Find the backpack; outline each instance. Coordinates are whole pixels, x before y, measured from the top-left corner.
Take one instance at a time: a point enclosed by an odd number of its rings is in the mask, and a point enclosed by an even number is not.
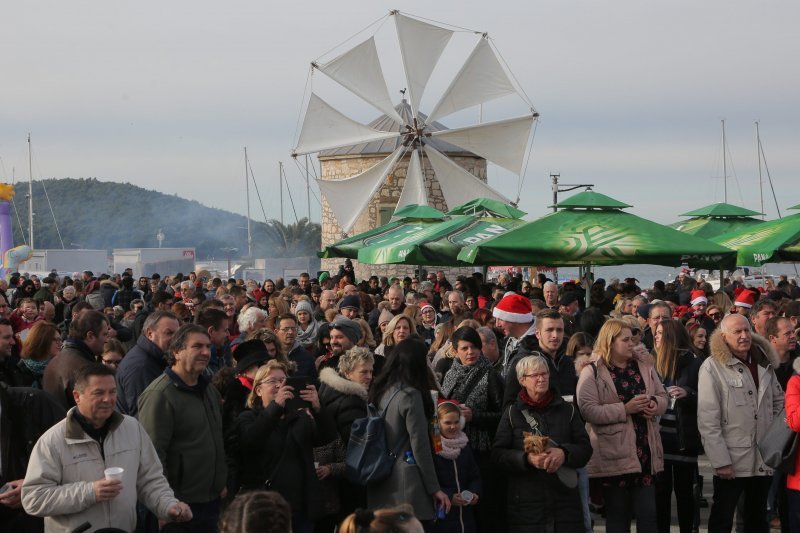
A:
[[[357,419],[353,422],[345,456],[345,476],[352,483],[364,486],[370,483],[384,480],[391,474],[395,461],[400,450],[398,446],[406,440],[406,436],[393,448],[389,448],[386,437],[385,422],[385,413],[394,398],[402,389],[397,389],[390,398],[383,412],[379,412],[376,406],[368,403],[366,417]]]
[[[96,310],[102,311],[105,307],[105,300],[101,292],[98,290],[86,295],[85,300],[88,303]]]

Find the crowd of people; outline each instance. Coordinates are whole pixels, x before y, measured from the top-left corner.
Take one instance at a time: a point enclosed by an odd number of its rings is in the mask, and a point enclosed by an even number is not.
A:
[[[134,278],[129,270],[118,275],[12,276],[0,283],[0,518],[4,531],[80,531],[84,530],[232,532],[268,531],[319,532],[590,532],[597,516],[604,515],[606,532],[626,532],[634,520],[638,531],[730,531],[737,523],[745,532],[800,531],[800,469],[773,470],[765,464],[757,446],[783,409],[790,429],[800,431],[800,362],[796,362],[800,291],[793,280],[781,279],[767,290],[747,287],[739,280],[725,280],[720,291],[682,271],[675,281],[642,288],[635,279],[556,284],[541,273],[530,281],[509,273],[487,281],[478,273],[449,280],[441,270],[422,279],[373,277],[358,282],[348,261],[336,274],[261,281],[199,277],[194,273]],[[383,418],[386,446],[394,462],[388,475],[362,485],[353,474],[348,452],[356,426],[371,416]],[[713,469],[708,523],[700,521],[704,482],[697,465],[704,454]]]

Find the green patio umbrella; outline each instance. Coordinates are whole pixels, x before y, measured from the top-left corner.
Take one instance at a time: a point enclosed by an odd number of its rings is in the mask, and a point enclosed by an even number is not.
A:
[[[358,251],[358,260],[363,263],[374,264],[398,264],[452,266],[463,264],[456,258],[463,247],[500,235],[524,224],[524,221],[513,218],[477,217],[462,215],[454,215],[450,219],[431,224],[415,232],[411,232],[401,235],[395,232],[369,238],[364,241],[366,245]]]
[[[449,215],[466,215],[488,217],[493,217],[519,219],[523,217],[526,213],[513,206],[494,199],[484,198],[476,198],[476,199],[456,207],[446,213]]]
[[[394,213],[400,217],[374,229],[349,237],[325,247],[322,251],[317,254],[320,258],[344,258],[357,259],[359,249],[365,246],[367,241],[376,238],[392,237],[399,238],[408,234],[418,232],[428,226],[439,222],[445,218],[444,213],[426,205],[421,206],[414,204],[405,207]]]
[[[628,205],[596,192],[584,191],[557,204],[560,210],[486,241],[466,247],[459,253],[458,259],[468,263],[487,265],[527,265],[568,266],[646,264],[677,266],[686,263],[698,267],[734,266],[735,252],[700,238],[682,233],[673,229],[622,211]]]
[[[756,226],[743,228],[714,237],[712,241],[726,247],[737,251],[737,266],[760,266],[766,263],[775,262],[800,262],[800,212],[783,218],[765,222]],[[800,203],[788,209],[800,209]]]
[[[765,221],[751,217],[761,214],[757,212],[727,203],[716,203],[679,215],[691,217],[687,220],[676,222],[668,226],[684,233],[707,239],[742,228],[755,226]]]

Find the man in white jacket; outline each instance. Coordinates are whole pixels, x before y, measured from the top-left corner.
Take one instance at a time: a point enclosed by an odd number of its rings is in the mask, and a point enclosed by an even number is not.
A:
[[[766,339],[752,333],[749,321],[738,313],[725,317],[710,339],[710,354],[701,367],[699,373],[697,422],[706,454],[714,470],[714,496],[709,518],[708,531],[712,533],[731,531],[734,513],[740,496],[744,494],[744,507],[743,514],[745,531],[768,531],[766,516],[766,500],[773,472],[763,461],[757,445],[784,404],[783,392],[774,371],[779,362],[775,351]]]
[[[101,364],[88,364],[76,372],[73,395],[77,405],[67,413],[66,418],[46,432],[36,444],[30,459],[22,489],[22,505],[29,515],[45,517],[45,532],[70,531],[87,522],[91,524],[91,531],[109,526],[132,532],[136,526],[136,503],[138,499],[162,520],[187,521],[192,515],[188,505],[177,500],[163,473],[163,469],[149,436],[134,418],[115,412],[116,386],[113,371]],[[113,479],[104,472],[111,467],[122,468],[120,479]]]

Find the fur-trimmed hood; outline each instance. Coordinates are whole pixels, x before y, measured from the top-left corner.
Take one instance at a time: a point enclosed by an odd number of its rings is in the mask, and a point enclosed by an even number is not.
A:
[[[339,375],[337,371],[329,367],[321,369],[319,376],[320,382],[343,394],[356,396],[366,401],[367,399],[368,391],[360,384],[349,380]]]
[[[792,366],[794,373],[800,375],[800,357],[796,357],[793,362]]]
[[[721,364],[727,365],[734,356],[722,337],[722,333],[720,329],[716,329],[712,334],[709,342],[710,356]],[[778,354],[766,338],[752,332],[752,340],[751,351],[753,347],[757,348],[757,352],[761,354],[767,361],[759,361],[759,365],[763,362],[768,362],[775,370],[780,364],[780,360]],[[793,368],[797,369],[797,365]]]

